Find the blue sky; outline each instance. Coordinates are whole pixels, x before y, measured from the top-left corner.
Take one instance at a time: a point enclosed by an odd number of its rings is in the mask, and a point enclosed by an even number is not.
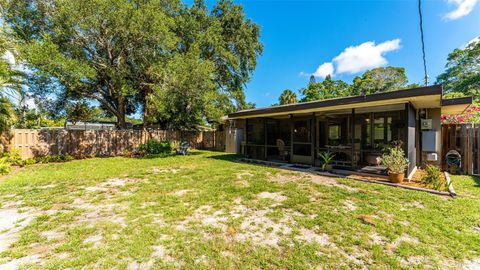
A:
[[[332,62],[334,77],[349,82],[367,67],[390,65],[404,67],[411,82],[421,83],[423,76],[417,0],[353,1],[270,1],[236,0],[235,3],[243,4],[246,15],[261,26],[261,40],[264,45],[264,54],[258,58],[258,65],[246,90],[247,101],[255,102],[258,107],[269,106],[277,101],[278,97],[283,90],[288,88],[297,91],[308,83],[308,74],[314,74],[320,65],[327,63],[317,72],[319,76],[331,71]],[[432,0],[422,1],[428,73],[432,84],[437,76],[443,71],[448,53],[454,49],[463,46],[480,34],[480,0]],[[347,47],[355,47],[342,54]]]

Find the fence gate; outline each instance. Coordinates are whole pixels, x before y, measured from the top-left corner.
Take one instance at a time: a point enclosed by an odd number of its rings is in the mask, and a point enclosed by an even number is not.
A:
[[[461,171],[465,174],[475,174],[480,175],[480,124],[460,124],[456,125],[450,124],[448,125],[442,125],[442,169],[446,170],[447,168],[445,157],[446,153],[451,150],[456,150],[462,155],[462,166]]]

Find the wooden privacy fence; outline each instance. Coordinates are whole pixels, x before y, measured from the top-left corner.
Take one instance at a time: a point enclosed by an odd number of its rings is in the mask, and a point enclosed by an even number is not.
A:
[[[149,139],[155,139],[161,141],[169,141],[174,143],[178,143],[182,141],[188,141],[191,148],[198,149],[206,149],[223,151],[225,146],[224,132],[216,131],[203,131],[199,132],[189,131],[181,131],[149,130],[145,132],[141,130],[105,130],[69,131],[61,129],[43,129],[39,130],[27,129],[12,129],[9,133],[3,134],[1,142],[5,150],[18,149],[22,158],[58,154],[68,154],[76,157],[95,156],[111,156],[120,155],[127,151],[131,151],[138,147],[141,143],[145,143]]]
[[[462,164],[461,171],[465,174],[480,174],[480,124],[459,124],[457,125],[442,125],[442,169],[446,170],[447,168],[445,157],[448,151],[455,150],[459,152],[462,157]]]

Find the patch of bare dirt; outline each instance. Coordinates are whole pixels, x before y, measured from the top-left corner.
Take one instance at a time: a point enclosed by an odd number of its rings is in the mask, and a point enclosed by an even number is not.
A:
[[[462,267],[463,270],[476,270],[480,269],[480,258],[478,258],[473,260],[465,262]]]
[[[345,200],[343,204],[346,210],[347,209],[349,211],[354,211],[358,208],[357,207],[354,202],[350,200]]]
[[[410,256],[412,257],[402,258],[400,261],[401,265],[405,267],[410,267],[418,265],[425,265],[426,261],[426,258],[423,256]]]
[[[322,246],[330,244],[329,237],[328,235],[321,233],[320,234],[315,232],[315,231],[305,228],[301,228],[299,234],[300,235],[295,238],[309,243],[317,243],[317,244]],[[318,229],[318,227],[314,229]]]
[[[195,210],[193,214],[182,221],[174,227],[178,230],[199,230],[193,226],[198,225],[216,228],[222,231],[222,235],[226,240],[231,241],[248,242],[256,246],[264,246],[280,248],[280,242],[284,241],[293,245],[293,240],[304,241],[310,243],[316,243],[320,245],[325,245],[329,243],[328,235],[316,232],[317,229],[298,228],[298,235],[293,235],[293,228],[297,229],[295,217],[305,217],[302,213],[289,210],[282,211],[284,216],[272,218],[273,210],[269,208],[255,209],[249,208],[241,203],[241,199],[235,199],[235,204],[229,211],[221,210],[216,210],[208,205],[202,206]],[[229,221],[233,219],[240,219],[241,223],[238,226],[232,227],[228,225]],[[270,198],[284,195],[272,193],[264,196]],[[207,239],[212,237],[212,232],[203,234]],[[279,197],[282,200],[286,198]]]
[[[46,238],[50,241],[51,240],[60,239],[64,237],[65,235],[65,233],[64,232],[54,231],[44,231],[40,233],[40,235]]]
[[[413,208],[424,209],[425,207],[422,203],[417,201],[412,201],[414,202],[410,202],[403,205],[410,208]]]
[[[301,180],[305,179],[305,175],[300,173],[292,173],[288,174],[284,173],[276,173],[278,174],[270,175],[268,177],[268,181],[278,183],[284,183],[301,181]]]
[[[10,246],[18,240],[19,236],[21,230],[25,227],[39,214],[31,210],[25,211],[21,211],[13,206],[9,208],[4,208],[0,209],[0,252],[7,250]]]
[[[375,232],[371,234],[370,233],[370,238],[373,244],[375,244],[383,246],[386,244],[387,240],[382,236]]]
[[[286,196],[282,195],[282,194],[277,192],[273,193],[269,192],[260,192],[262,193],[257,194],[257,198],[262,199],[270,199],[277,202],[281,202],[286,200],[289,198]]]
[[[235,183],[238,187],[246,188],[250,186],[249,182],[246,180],[236,180]]]
[[[249,178],[254,176],[254,174],[248,171],[241,171],[237,173],[236,174],[236,179],[239,180],[243,180],[245,178]]]
[[[388,252],[393,253],[398,246],[403,242],[406,242],[414,244],[419,243],[419,239],[406,234],[404,234],[399,237],[393,242],[392,243],[388,243],[385,247]]]
[[[101,234],[98,234],[90,236],[83,241],[83,244],[93,244],[93,247],[97,247],[101,245],[101,241],[103,240],[103,236]]]
[[[156,174],[169,173],[173,174],[177,174],[180,170],[179,168],[166,168],[154,167],[151,169],[152,173]]]
[[[22,265],[27,264],[41,264],[40,257],[40,255],[36,254],[34,255],[30,255],[23,257],[11,260],[3,264],[0,264],[0,269],[5,270],[12,270],[20,268]]]
[[[319,175],[310,173],[302,172],[289,173],[291,174],[279,173],[274,175],[270,175],[268,179],[269,181],[278,183],[299,182],[305,180],[309,180],[313,183],[319,185],[338,187],[346,190],[350,192],[358,192],[358,189],[339,183],[336,178]]]
[[[184,190],[180,190],[173,192],[173,195],[178,196],[183,196],[188,193],[193,192],[193,190],[187,189],[182,189]]]

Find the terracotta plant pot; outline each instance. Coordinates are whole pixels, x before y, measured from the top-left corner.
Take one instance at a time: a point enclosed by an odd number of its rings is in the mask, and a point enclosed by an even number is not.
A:
[[[404,179],[405,175],[404,173],[394,173],[390,172],[389,175],[389,180],[394,183],[402,183]]]

